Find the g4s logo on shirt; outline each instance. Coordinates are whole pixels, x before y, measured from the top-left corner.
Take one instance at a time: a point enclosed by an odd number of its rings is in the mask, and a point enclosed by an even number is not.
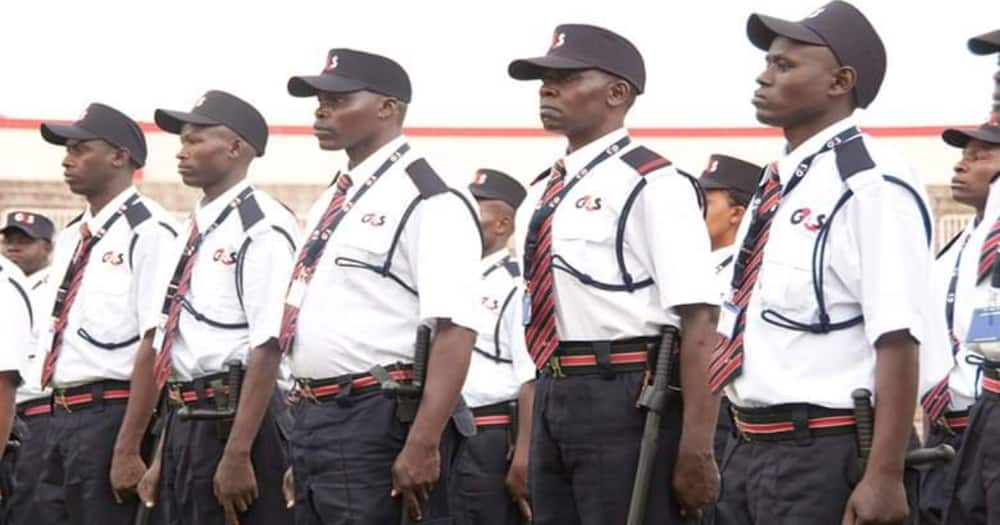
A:
[[[116,253],[112,251],[108,251],[103,254],[102,258],[102,262],[116,266],[121,265],[124,261],[124,257],[122,253]]]
[[[499,303],[496,299],[488,297],[481,297],[481,304],[486,308],[492,311],[496,311],[499,306]]]
[[[384,225],[386,219],[385,215],[381,215],[374,213],[368,213],[363,216],[361,220],[363,224],[367,224],[374,227],[379,227]]]
[[[236,263],[236,252],[229,252],[224,249],[220,248],[215,251],[213,255],[213,261],[219,262],[224,265],[228,266]]]
[[[801,224],[808,232],[817,232],[825,223],[827,219],[827,214],[818,214],[814,216],[811,209],[807,208],[801,208],[794,211],[791,215],[790,221],[792,225],[797,225]]]
[[[602,209],[602,200],[600,197],[596,197],[589,195],[578,198],[574,206],[578,209],[583,209],[587,211],[594,211]]]

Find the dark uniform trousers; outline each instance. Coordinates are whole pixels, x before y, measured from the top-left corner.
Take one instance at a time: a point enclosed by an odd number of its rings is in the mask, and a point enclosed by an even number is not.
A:
[[[46,525],[130,525],[137,510],[138,498],[134,496],[128,498],[124,504],[118,504],[113,498],[110,481],[110,468],[114,444],[125,412],[126,400],[103,400],[102,396],[96,395],[97,400],[87,405],[64,408],[55,405],[50,421],[35,498],[36,523]]]
[[[947,480],[952,476],[951,472],[957,463],[953,462],[947,465],[938,465],[925,467],[920,470],[919,504],[919,525],[940,525],[943,521],[943,515],[950,496],[947,489]],[[964,430],[952,431],[934,424],[929,431],[925,439],[924,447],[932,448],[942,444],[949,444],[957,451],[959,451]]]
[[[3,494],[7,525],[42,523],[42,518],[38,508],[34,503],[35,492],[40,476],[50,419],[50,414],[41,414],[36,416],[18,417],[15,425],[19,433],[20,445],[10,456],[10,462],[7,466],[8,456],[4,457],[5,468],[9,468],[12,475],[12,486],[10,491]]]
[[[715,508],[714,524],[719,525],[841,525],[846,504],[861,474],[856,436],[852,434],[814,437],[799,443],[792,441],[766,442],[731,439],[723,459],[722,482],[719,499]],[[916,512],[918,473],[908,468],[903,477],[910,510],[909,524],[917,523]],[[911,448],[918,446],[914,435],[911,439]]]
[[[561,378],[544,375],[536,381],[529,481],[535,525],[604,525],[625,523],[638,461],[641,438],[644,429],[645,411],[635,407],[643,382],[644,372],[617,372],[606,380],[601,375],[578,375]],[[646,524],[666,525],[683,523],[671,486],[682,424],[682,403],[674,398],[664,412],[648,501]]]
[[[166,442],[163,453],[157,522],[172,525],[221,525],[225,523],[224,512],[214,493],[214,476],[225,446],[215,421],[182,421],[173,409],[168,425]],[[251,449],[251,459],[259,492],[259,496],[245,513],[238,514],[240,525],[283,525],[292,523],[292,512],[287,509],[282,490],[283,475],[288,466],[286,440],[278,421],[281,404],[273,401],[279,395],[277,388],[262,422]],[[214,399],[201,399],[191,405],[203,408],[215,408]]]
[[[357,394],[317,403],[303,398],[295,409],[295,421],[291,438],[292,461],[295,478],[295,524],[300,525],[394,525],[400,523],[401,511],[400,499],[391,497],[392,479],[391,468],[403,447],[408,429],[396,416],[396,401],[380,392]],[[440,477],[428,501],[424,504],[422,525],[443,525],[455,523],[450,514],[447,490],[459,438],[453,424],[449,423],[441,439]]]
[[[954,525],[1000,524],[1000,396],[985,390],[972,408],[969,424],[965,431],[958,457],[946,484],[950,498],[943,523]]]
[[[507,490],[505,482],[508,469],[509,429],[508,425],[480,426],[476,435],[463,440],[457,452],[449,493],[452,503],[452,512],[456,525],[519,525],[523,522],[520,513]]]

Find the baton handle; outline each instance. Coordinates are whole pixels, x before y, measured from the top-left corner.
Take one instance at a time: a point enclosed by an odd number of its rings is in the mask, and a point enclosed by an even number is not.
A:
[[[907,452],[905,462],[906,467],[916,467],[924,465],[939,464],[946,464],[952,461],[956,455],[955,449],[950,445],[945,442],[935,447],[914,449]]]
[[[865,468],[869,456],[873,441],[874,421],[872,402],[872,393],[868,389],[860,388],[853,391],[851,395],[853,400],[858,450],[859,458],[861,462],[861,466]]]

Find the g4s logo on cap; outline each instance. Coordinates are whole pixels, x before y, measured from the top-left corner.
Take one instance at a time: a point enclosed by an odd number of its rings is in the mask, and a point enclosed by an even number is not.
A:
[[[339,61],[338,55],[333,54],[328,57],[326,66],[323,70],[328,71],[335,69],[338,65]]]
[[[566,38],[566,34],[562,32],[558,33],[555,33],[554,32],[550,49],[554,49],[563,46],[565,43]]]
[[[200,107],[204,104],[206,99],[205,96],[201,96],[196,102],[194,106],[195,107]]]
[[[473,180],[472,184],[477,185],[481,185],[485,183],[488,177],[487,173],[481,172],[477,172]]]
[[[705,171],[709,173],[714,173],[718,168],[718,160],[714,159],[711,159]]]
[[[790,218],[791,224],[796,225],[802,224],[805,229],[810,232],[816,232],[824,225],[827,219],[827,214],[818,214],[811,220],[812,214],[812,210],[808,208],[801,208],[796,210],[792,213]]]
[[[820,7],[805,18],[810,19],[817,17],[825,11],[826,7]]]
[[[576,201],[575,206],[578,209],[583,209],[587,211],[596,211],[602,209],[602,200],[600,197],[596,197],[589,195],[581,197]]]
[[[27,224],[34,224],[35,220],[34,216],[23,212],[19,212],[14,215],[14,221]]]

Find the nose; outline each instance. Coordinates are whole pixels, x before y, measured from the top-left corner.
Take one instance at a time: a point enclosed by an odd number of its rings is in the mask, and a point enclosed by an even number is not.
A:
[[[770,66],[768,66],[756,77],[755,81],[759,86],[764,87],[769,86],[773,84],[773,75]]]
[[[69,168],[73,166],[74,164],[70,156],[70,155],[67,154],[63,159],[61,164],[63,168]]]
[[[545,98],[556,97],[559,93],[557,88],[552,82],[548,81],[543,81],[539,91],[540,97]]]
[[[957,174],[964,173],[968,171],[968,166],[965,159],[960,159],[953,168],[953,171]]]

